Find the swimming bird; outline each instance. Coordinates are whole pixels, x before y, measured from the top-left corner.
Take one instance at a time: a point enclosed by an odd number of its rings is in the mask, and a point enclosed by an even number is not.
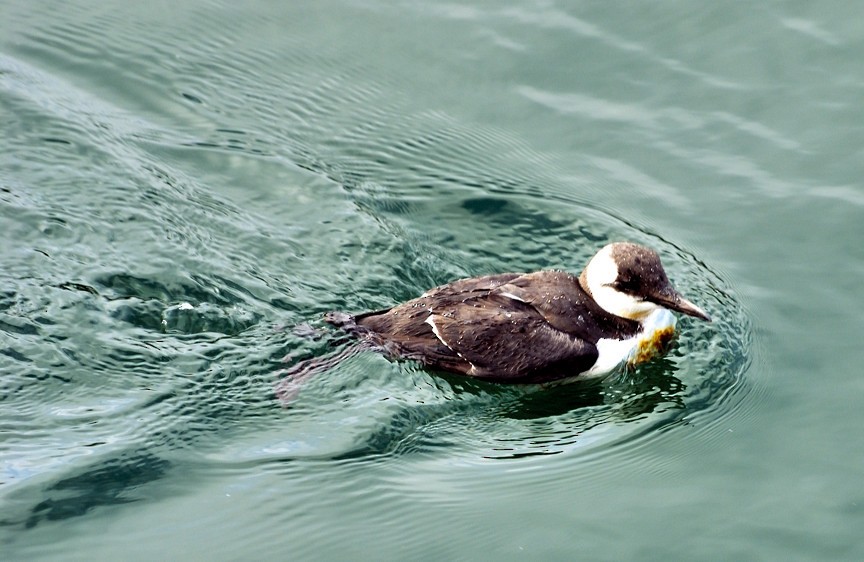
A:
[[[564,271],[548,270],[531,273],[505,273],[459,280],[429,290],[417,298],[387,309],[354,315],[338,312],[328,313],[326,321],[349,332],[394,359],[411,359],[433,368],[490,381],[513,383],[539,383],[604,375],[624,363],[641,363],[664,351],[674,334],[676,320],[671,310],[710,322],[710,315],[673,289],[655,250],[633,243],[616,241],[600,249],[578,277]]]

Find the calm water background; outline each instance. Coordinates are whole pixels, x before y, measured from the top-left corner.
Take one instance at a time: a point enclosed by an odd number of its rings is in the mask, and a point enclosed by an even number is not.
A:
[[[864,461],[861,284],[864,273],[864,17],[854,2],[477,2],[86,2],[3,2],[0,9],[0,543],[4,559],[625,559],[863,559]],[[640,241],[658,248],[677,287],[717,318],[711,326],[683,320],[677,347],[665,358],[596,383],[541,390],[476,384],[363,352],[302,386],[293,397],[278,398],[279,382],[293,361],[332,352],[333,337],[322,331],[322,312],[388,306],[456,276],[557,267],[577,272],[600,245],[615,238]]]

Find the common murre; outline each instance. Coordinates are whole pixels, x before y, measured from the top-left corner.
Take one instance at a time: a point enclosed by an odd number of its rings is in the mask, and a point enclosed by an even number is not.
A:
[[[607,374],[623,362],[640,363],[663,351],[675,332],[674,310],[710,322],[709,314],[679,294],[671,285],[655,251],[633,243],[619,242],[606,245],[593,257],[578,278],[564,271],[541,271],[533,273],[507,273],[459,280],[431,289],[419,297],[388,309],[355,315],[332,311],[324,318],[394,358],[411,359],[431,367],[496,382],[537,383]]]

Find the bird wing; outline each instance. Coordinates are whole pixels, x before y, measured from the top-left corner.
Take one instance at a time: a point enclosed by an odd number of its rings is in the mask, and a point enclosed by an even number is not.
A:
[[[450,297],[458,297],[465,298],[487,293],[513,280],[525,275],[522,273],[504,273],[457,280],[447,284],[436,287],[425,292],[420,298],[433,298],[442,299]]]
[[[612,315],[600,308],[581,287],[576,277],[561,271],[542,271],[523,275],[496,287],[490,292],[530,305],[554,328],[577,337],[581,337],[593,343],[596,339],[595,335],[598,331],[625,332],[635,332],[638,328],[637,322]]]
[[[471,365],[467,374],[480,378],[513,382],[542,382],[584,372],[594,364],[598,354],[595,345],[553,328],[535,308],[526,303],[516,302],[504,296],[493,293],[461,302],[435,307],[426,322],[431,325],[436,336],[442,343]]]

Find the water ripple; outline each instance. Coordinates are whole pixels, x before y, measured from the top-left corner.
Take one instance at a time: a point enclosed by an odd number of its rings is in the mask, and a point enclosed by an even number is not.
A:
[[[147,17],[126,24],[129,41],[115,50],[100,41],[100,32],[121,24],[119,14],[107,8],[86,18],[27,31],[14,54],[0,54],[0,93],[9,115],[4,146],[16,165],[0,187],[1,215],[16,246],[0,255],[4,291],[0,295],[0,402],[4,407],[0,473],[4,527],[35,529],[130,503],[141,509],[229,480],[231,491],[248,485],[258,513],[323,538],[330,532],[320,510],[351,500],[365,507],[347,536],[382,528],[394,545],[416,502],[439,508],[438,518],[470,508],[469,492],[477,486],[505,498],[542,472],[536,490],[550,490],[562,482],[593,485],[630,466],[663,471],[656,445],[687,454],[694,442],[714,439],[730,415],[746,416],[741,397],[758,390],[744,377],[751,360],[751,326],[729,283],[690,252],[609,210],[581,186],[630,181],[686,210],[687,196],[623,160],[580,153],[581,176],[509,129],[478,125],[460,115],[418,103],[398,88],[398,79],[377,76],[368,66],[346,64],[337,50],[303,48],[302,40],[233,50],[231,34],[206,18],[189,22],[192,42],[152,45]],[[360,310],[388,306],[457,277],[504,271],[562,268],[577,272],[603,242],[630,239],[658,249],[676,286],[717,318],[710,327],[682,320],[682,333],[670,355],[641,368],[586,384],[547,388],[502,387],[435,373],[362,350],[308,381],[287,401],[279,398],[279,380],[296,361],[345,350],[345,343],[322,325],[320,314],[331,309]],[[800,146],[766,125],[719,112],[699,114],[524,85],[519,95],[562,114],[627,123],[638,134],[725,126],[791,151]],[[545,8],[539,13],[505,11],[496,16],[543,29],[564,26],[567,31],[693,75],[695,71],[603,30],[601,26]],[[726,153],[655,142],[653,148],[736,171],[770,186],[774,178]],[[246,548],[277,527],[256,528],[257,517],[239,523]],[[296,484],[294,503],[262,490],[288,482]],[[474,12],[438,7],[443,17],[471,19]],[[203,518],[219,529],[227,524],[224,514],[214,511]],[[267,72],[287,56],[290,73]],[[481,522],[470,522],[479,537],[490,537]],[[105,84],[103,72],[124,79]]]

